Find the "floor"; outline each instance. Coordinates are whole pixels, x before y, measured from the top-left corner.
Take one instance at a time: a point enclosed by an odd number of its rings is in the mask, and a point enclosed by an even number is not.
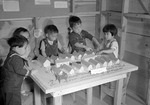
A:
[[[86,105],[86,103],[84,91],[79,91],[78,93],[77,91],[75,95],[76,101],[73,101],[72,94],[65,95],[63,98],[63,105]],[[111,97],[107,96],[104,98],[104,102],[106,103],[104,103],[99,100],[99,96],[98,87],[95,87],[93,90],[93,104],[91,105],[113,105],[112,102],[113,104],[113,99]],[[128,105],[146,105],[145,103],[136,96],[130,93],[127,94],[126,103]],[[52,105],[49,100],[48,101],[48,105]]]

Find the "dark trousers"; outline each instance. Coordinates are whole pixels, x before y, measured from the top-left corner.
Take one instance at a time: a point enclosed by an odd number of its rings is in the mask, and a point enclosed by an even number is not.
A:
[[[5,95],[5,105],[21,105],[21,95],[20,91],[18,92],[19,91],[15,92],[17,91],[13,92],[6,92]]]

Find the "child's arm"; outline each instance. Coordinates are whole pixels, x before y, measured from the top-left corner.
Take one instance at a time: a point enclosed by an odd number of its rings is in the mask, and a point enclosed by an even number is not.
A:
[[[101,54],[106,53],[107,54],[112,53],[116,50],[113,48],[111,48],[106,50],[102,50],[98,52],[97,53],[97,54]]]
[[[116,50],[118,49],[118,45],[117,41],[112,41],[114,42],[110,43],[110,48],[109,49],[105,49],[98,52],[98,54],[107,53],[107,54],[112,53]]]
[[[45,44],[43,40],[41,43],[41,47],[40,48],[41,52],[44,57],[48,57],[47,56],[45,52]]]
[[[83,48],[87,51],[92,51],[93,49],[85,45],[81,44],[77,42],[76,44],[75,42],[75,46],[81,48]]]
[[[66,47],[63,47],[58,40],[58,49],[59,49],[61,53],[68,53],[69,51],[70,50]]]
[[[92,39],[92,40],[96,45],[98,50],[99,49],[101,48],[100,42],[99,44],[98,40],[94,37]]]

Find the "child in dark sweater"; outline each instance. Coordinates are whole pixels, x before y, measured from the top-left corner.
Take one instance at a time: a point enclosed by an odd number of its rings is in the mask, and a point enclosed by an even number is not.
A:
[[[16,35],[18,36],[11,37],[8,41],[8,43],[10,47],[10,51],[4,63],[3,68],[5,73],[5,77],[3,87],[4,85],[5,99],[5,104],[8,105],[21,105],[21,86],[25,77],[25,76],[29,75],[29,71],[30,69],[27,65],[27,63],[25,59],[24,58],[27,52],[28,52],[29,55],[29,49],[28,40],[24,37],[20,35]]]

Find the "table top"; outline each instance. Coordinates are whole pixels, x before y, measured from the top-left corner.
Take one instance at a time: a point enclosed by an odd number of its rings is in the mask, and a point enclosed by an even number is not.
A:
[[[124,78],[125,78],[127,73],[130,72],[138,70],[138,67],[132,64],[123,61],[122,60],[120,64],[121,65],[109,68],[108,67],[108,72],[98,74],[94,74],[92,75],[89,73],[84,73],[69,77],[68,77],[66,81],[59,82],[58,80],[52,80],[53,77],[51,76],[54,76],[49,73],[41,70],[39,70],[36,72],[31,74],[31,77],[38,86],[43,90],[45,94],[51,93],[53,96],[57,96],[67,94],[76,91],[82,90],[88,88],[89,88],[103,84],[109,82],[117,80]]]

